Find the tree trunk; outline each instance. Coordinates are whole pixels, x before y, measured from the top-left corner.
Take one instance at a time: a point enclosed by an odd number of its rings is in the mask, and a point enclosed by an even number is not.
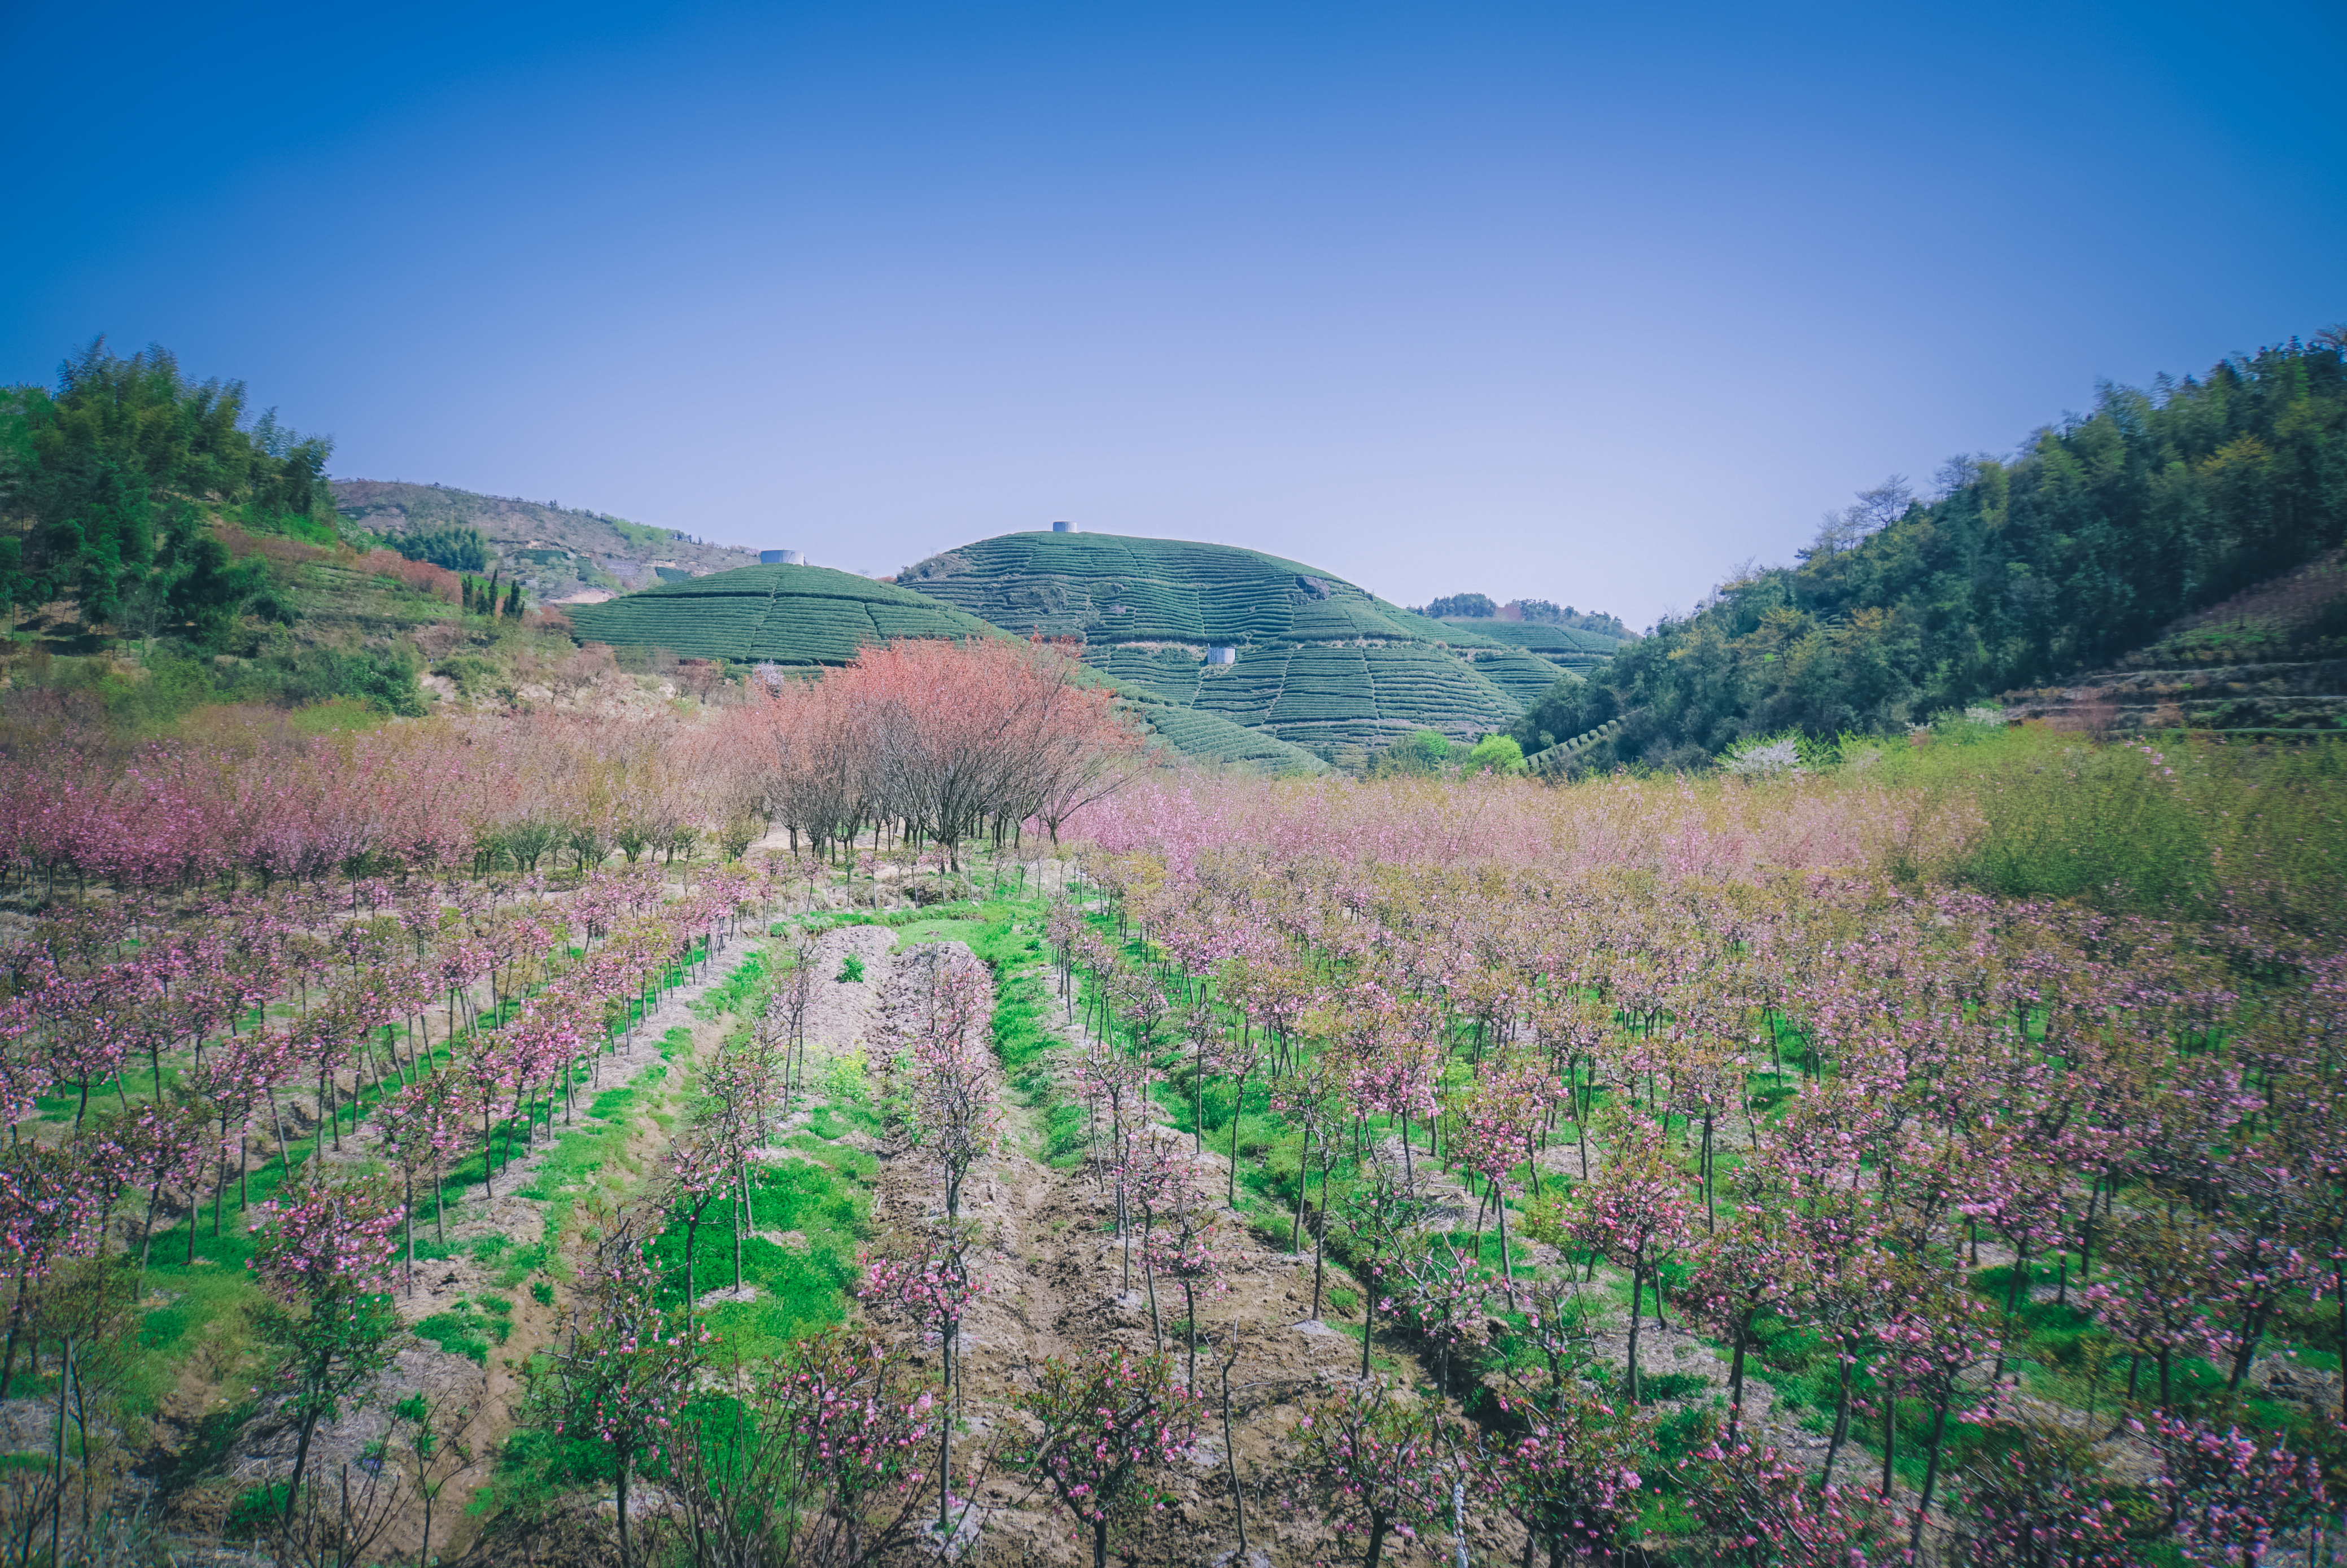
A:
[[[950,1447],[953,1382],[953,1324],[948,1324],[942,1337],[942,1399],[939,1411],[939,1511],[940,1551],[950,1542],[949,1524]]]
[[[1633,1306],[1630,1317],[1627,1352],[1627,1371],[1630,1403],[1636,1405],[1640,1399],[1637,1348],[1643,1283],[1643,1268],[1634,1262],[1632,1272],[1634,1290]]]
[[[1850,1364],[1847,1357],[1847,1346],[1841,1348],[1845,1353],[1838,1358],[1840,1367],[1834,1428],[1821,1477],[1821,1485],[1830,1485],[1840,1450],[1847,1437],[1850,1401],[1851,1385]]]
[[[1235,1081],[1235,1099],[1231,1127],[1229,1164],[1226,1172],[1227,1206],[1235,1211],[1235,1170],[1240,1116],[1245,1075],[1241,1073]],[[2342,1344],[2347,1344],[2347,1298],[2342,1298]]]
[[[631,1568],[631,1558],[628,1522],[629,1510],[628,1496],[629,1463],[625,1453],[620,1456],[618,1470],[618,1529],[621,1568]]]
[[[1304,1142],[1299,1153],[1299,1193],[1291,1232],[1290,1254],[1294,1255],[1300,1250],[1300,1228],[1308,1186],[1308,1166],[1306,1163],[1309,1156],[1311,1139],[1308,1126],[1303,1134]]]
[[[1893,1492],[1896,1431],[1895,1396],[1885,1389],[1883,1405],[1883,1453],[1881,1492],[1886,1501]]]
[[[1943,1399],[1938,1404],[1928,1448],[1926,1471],[1911,1539],[1911,1554],[1920,1554],[1922,1535],[1936,1479],[1938,1451],[1943,1433],[1949,1401]]]
[[[305,1413],[297,1444],[297,1449],[290,1479],[283,1517],[289,1522],[292,1519],[296,1501],[308,1450],[318,1417],[313,1408]]]
[[[1730,1431],[1733,1436],[1740,1428],[1747,1339],[1751,1313],[1747,1312],[1737,1323],[1731,1367]]]

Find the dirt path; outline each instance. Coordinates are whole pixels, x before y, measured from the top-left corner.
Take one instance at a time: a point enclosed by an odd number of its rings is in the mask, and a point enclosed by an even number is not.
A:
[[[1144,1354],[1162,1346],[1184,1361],[1174,1327],[1184,1316],[1180,1290],[1161,1282],[1156,1329],[1137,1255],[1126,1286],[1123,1255],[1113,1235],[1113,1199],[1086,1173],[1056,1171],[1039,1158],[1045,1144],[1038,1114],[1006,1096],[1005,1138],[968,1180],[963,1212],[981,1224],[984,1291],[962,1327],[957,1485],[979,1508],[989,1563],[1088,1563],[1089,1543],[1076,1541],[1068,1517],[995,1459],[1026,1435],[1025,1420],[1010,1406],[1045,1359],[1116,1346]],[[1276,1480],[1288,1467],[1301,1400],[1357,1376],[1361,1354],[1358,1337],[1306,1317],[1311,1298],[1312,1259],[1268,1246],[1235,1221],[1225,1228],[1225,1292],[1200,1297],[1199,1384],[1218,1400],[1221,1359],[1235,1347],[1233,1417],[1252,1562],[1301,1562],[1327,1545],[1325,1532],[1278,1503]],[[1229,1559],[1237,1546],[1237,1522],[1216,1407],[1172,1484],[1166,1508],[1119,1539],[1141,1562],[1193,1564]],[[922,1155],[884,1147],[874,1214],[876,1229],[904,1225],[936,1213],[938,1184]],[[864,1018],[863,1047],[876,1065],[886,1061],[885,1030],[891,1016],[916,1004],[920,960],[901,951],[867,958],[879,1005]],[[1225,1186],[1225,1160],[1210,1151],[1194,1154],[1201,1189],[1215,1194]],[[1376,1359],[1417,1382],[1419,1368],[1380,1341]],[[1332,1261],[1326,1286],[1359,1290]],[[966,955],[959,942],[933,945]]]

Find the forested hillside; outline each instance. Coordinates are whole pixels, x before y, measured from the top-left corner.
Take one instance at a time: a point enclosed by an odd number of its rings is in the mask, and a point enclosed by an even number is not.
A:
[[[250,419],[242,382],[189,381],[169,352],[153,346],[127,359],[110,353],[101,336],[62,365],[55,392],[34,384],[0,388],[0,589],[15,628],[16,609],[67,598],[77,601],[85,625],[106,623],[134,635],[183,634],[205,648],[220,646],[240,610],[285,621],[292,613],[258,562],[232,561],[209,525],[217,517],[322,544],[336,538],[323,473],[332,443],[282,427],[272,410]]]
[[[671,651],[580,649],[561,617],[535,612],[516,579],[539,568],[522,548],[510,559],[468,521],[498,522],[462,508],[466,494],[411,486],[444,507],[364,511],[389,525],[395,549],[338,507],[323,473],[332,442],[291,432],[269,410],[254,415],[241,382],[193,379],[159,346],[123,358],[98,339],[61,365],[56,385],[0,388],[0,589],[8,619],[0,628],[0,684],[13,711],[121,734],[159,735],[224,704],[288,711],[298,728],[333,729],[449,708],[641,707],[717,689],[722,671],[683,667]],[[49,730],[36,729],[34,747],[56,743]]]
[[[1919,501],[1887,485],[1830,519],[1799,566],[1755,571],[1722,585],[1693,615],[1665,621],[1584,681],[1561,682],[1528,712],[1517,733],[1529,752],[1619,721],[1619,728],[1575,759],[1583,767],[1639,761],[1682,766],[1742,740],[1795,729],[1815,736],[1894,730],[1933,713],[2105,664],[2156,639],[2173,621],[2337,548],[2347,529],[2347,338],[2337,329],[2141,390],[2106,384],[2091,415],[2042,428],[2014,458],[1961,457],[1943,468],[1938,498]]]
[[[1409,607],[1413,613],[1441,620],[1496,620],[1503,623],[1566,628],[1594,632],[1620,641],[1627,641],[1633,633],[1618,617],[1604,612],[1582,611],[1570,605],[1560,607],[1551,601],[1537,600],[1515,600],[1501,605],[1481,592],[1468,592],[1440,597],[1427,605]]]

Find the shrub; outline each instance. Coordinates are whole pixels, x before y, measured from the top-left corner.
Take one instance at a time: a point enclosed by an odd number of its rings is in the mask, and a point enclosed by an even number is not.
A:
[[[375,549],[366,554],[359,562],[359,569],[373,575],[395,579],[415,590],[453,604],[460,601],[459,579],[455,572],[427,560],[410,559],[390,550]]]
[[[1378,765],[1379,773],[1423,774],[1435,772],[1450,760],[1453,748],[1445,737],[1433,730],[1418,730],[1399,738],[1386,752]]]
[[[417,682],[421,665],[411,645],[395,644],[380,650],[311,648],[266,656],[251,664],[239,683],[244,692],[290,708],[341,698],[359,700],[375,710],[405,717],[420,716],[425,710]]]
[[[1468,752],[1465,761],[1466,770],[1471,774],[1485,772],[1506,774],[1521,771],[1525,764],[1521,744],[1510,736],[1496,734],[1485,737]]]

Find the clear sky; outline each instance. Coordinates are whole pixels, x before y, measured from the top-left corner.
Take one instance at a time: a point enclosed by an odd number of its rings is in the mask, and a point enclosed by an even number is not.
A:
[[[89,336],[170,346],[194,374],[241,377],[292,426],[334,436],[336,476],[412,479],[591,507],[876,574],[969,538],[1070,518],[1092,529],[1242,542],[1314,563],[1403,602],[1469,589],[1612,610],[1637,625],[1694,602],[1737,561],[1789,559],[1827,508],[1895,471],[1919,483],[1952,452],[2005,452],[2112,380],[2138,384],[2347,319],[2347,143],[2336,97],[2347,7],[2319,4],[1728,5],[892,3],[519,8],[425,2],[397,6],[0,6],[0,78],[15,149],[0,223],[0,379],[45,381]]]

